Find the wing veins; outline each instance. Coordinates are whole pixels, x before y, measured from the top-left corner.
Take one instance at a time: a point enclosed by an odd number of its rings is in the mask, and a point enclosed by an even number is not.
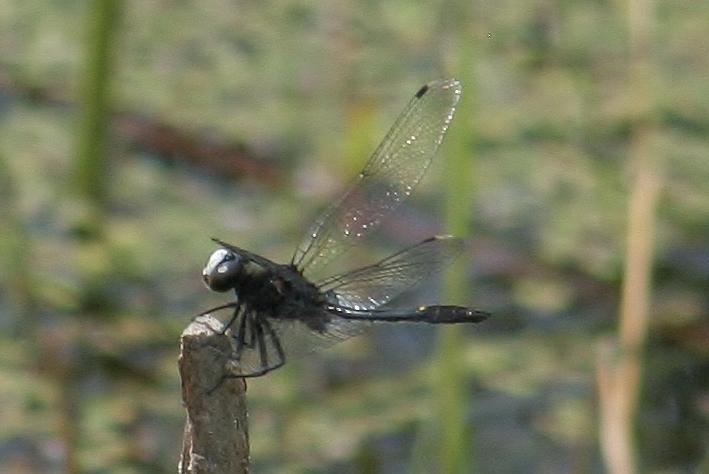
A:
[[[451,121],[460,93],[460,84],[454,80],[433,82],[411,100],[397,119],[358,177],[341,197],[318,218],[310,229],[304,243],[299,245],[290,262],[303,272],[313,271],[326,265],[335,257],[358,243],[360,238],[367,234],[374,228],[408,196],[424,175]]]
[[[460,252],[464,247],[463,240],[448,236],[428,239],[381,260],[377,263],[326,279],[320,286],[321,291],[334,291],[341,305],[348,306],[358,306],[362,308],[375,308],[385,303],[406,289],[419,283],[425,278],[440,271],[444,264]]]

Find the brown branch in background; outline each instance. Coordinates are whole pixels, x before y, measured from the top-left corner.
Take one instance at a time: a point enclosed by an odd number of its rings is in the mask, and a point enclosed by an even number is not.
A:
[[[661,183],[653,142],[657,127],[652,102],[652,66],[649,57],[654,10],[650,0],[629,0],[629,21],[631,56],[631,76],[634,98],[632,114],[636,124],[629,149],[633,175],[629,201],[624,275],[619,318],[619,329],[617,340],[605,340],[599,346],[597,378],[600,408],[600,443],[608,473],[621,474],[638,472],[634,432],[642,383],[643,353],[648,331],[648,317],[650,308],[653,246],[657,205]]]
[[[249,450],[246,399],[246,385],[244,379],[227,379],[215,389],[222,377],[232,349],[229,337],[215,333],[214,328],[220,328],[220,323],[207,315],[197,319],[182,334],[179,367],[182,384],[182,397],[187,413],[179,470],[180,474],[237,474],[249,472]]]
[[[281,180],[280,168],[276,164],[257,157],[243,144],[230,145],[216,142],[158,120],[141,117],[134,114],[123,113],[115,118],[114,123],[119,137],[129,142],[133,147],[159,155],[164,159],[173,162],[181,162],[207,170],[221,177],[237,180],[247,177],[269,186],[276,186]]]
[[[154,117],[150,117],[130,112],[125,112],[113,115],[112,122],[115,136],[124,141],[137,150],[152,153],[170,162],[181,162],[203,169],[221,177],[234,180],[247,179],[261,183],[267,186],[277,186],[282,180],[282,169],[274,162],[262,156],[258,156],[245,144],[236,144],[205,137],[198,133],[183,129]],[[50,89],[20,83],[0,70],[0,92],[20,97],[26,100],[53,107],[71,107],[75,105],[57,92]]]

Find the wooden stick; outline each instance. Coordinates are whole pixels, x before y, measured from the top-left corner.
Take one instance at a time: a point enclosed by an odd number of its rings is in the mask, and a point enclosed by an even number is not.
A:
[[[185,474],[249,473],[249,452],[246,398],[246,385],[243,379],[228,379],[220,384],[231,349],[231,343],[228,336],[218,335],[221,323],[207,314],[197,319],[184,330],[181,339],[181,353],[179,361],[179,369],[182,382],[182,395],[187,414],[184,432],[183,446],[178,473]]]

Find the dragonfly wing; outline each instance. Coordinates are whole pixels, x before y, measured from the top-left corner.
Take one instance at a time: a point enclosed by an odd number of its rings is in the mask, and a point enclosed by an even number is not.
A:
[[[292,263],[306,275],[322,268],[334,258],[359,242],[363,236],[379,225],[382,219],[399,206],[421,179],[429,166],[452,120],[461,92],[459,81],[451,79],[433,82],[421,88],[403,111],[372,156],[359,176],[342,197],[318,218],[293,256]]]
[[[464,249],[464,240],[450,236],[437,236],[426,240],[392,255],[374,264],[339,275],[328,278],[318,283],[319,288],[324,292],[332,291],[337,295],[338,305],[359,310],[374,309],[384,304],[408,288],[441,271],[444,266]]]
[[[228,369],[231,376],[242,377],[252,377],[262,375],[283,365],[286,361],[306,355],[329,347],[348,338],[362,333],[370,324],[366,321],[348,320],[328,313],[329,320],[321,331],[311,328],[301,319],[266,317],[252,311],[241,311],[232,324],[227,334],[231,336],[232,352]]]
[[[281,334],[285,352],[289,359],[297,358],[315,352],[328,348],[351,337],[361,334],[371,325],[367,322],[357,321],[350,321],[331,315],[331,320],[327,323],[324,331],[320,332],[310,328],[300,320],[288,319],[270,319],[276,333]]]

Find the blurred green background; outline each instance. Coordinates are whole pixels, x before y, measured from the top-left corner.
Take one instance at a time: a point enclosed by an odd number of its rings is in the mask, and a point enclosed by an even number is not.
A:
[[[451,76],[463,80],[463,104],[432,170],[406,205],[342,266],[352,265],[449,229],[472,238],[469,251],[442,285],[435,280],[397,302],[403,305],[437,302],[466,304],[495,313],[485,324],[439,333],[432,327],[385,326],[326,352],[298,361],[248,384],[253,471],[268,473],[550,472],[697,472],[708,468],[709,413],[709,3],[590,0],[375,2],[112,0],[5,0],[0,6],[0,472],[175,472],[184,421],[176,365],[181,331],[198,312],[227,300],[204,289],[199,274],[216,237],[285,262],[316,213],[356,174],[410,96],[425,82]]]

